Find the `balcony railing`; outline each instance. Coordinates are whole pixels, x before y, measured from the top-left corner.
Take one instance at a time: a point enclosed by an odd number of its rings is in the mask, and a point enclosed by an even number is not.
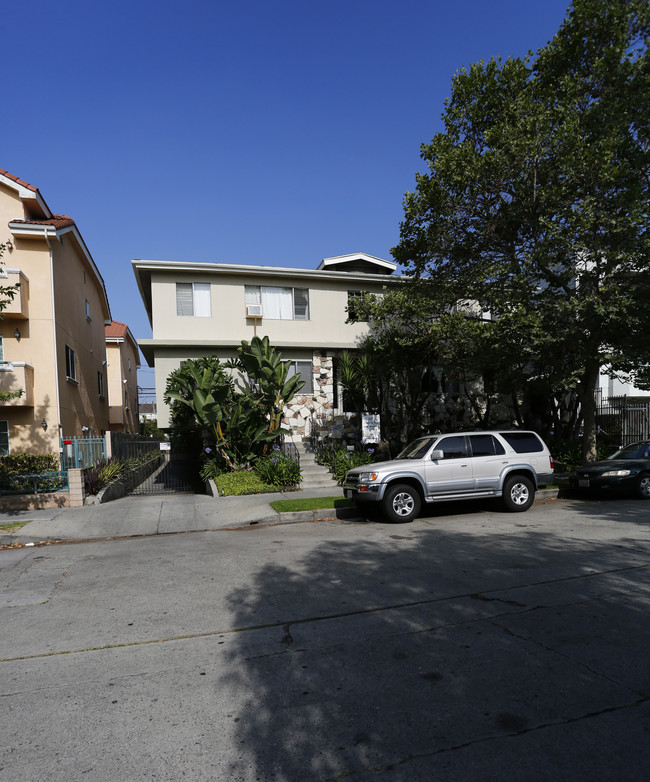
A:
[[[0,391],[14,392],[22,390],[23,394],[19,397],[3,402],[3,406],[33,407],[34,403],[34,370],[33,366],[24,362],[14,362],[0,361]]]
[[[0,276],[0,285],[4,287],[8,287],[19,284],[18,290],[12,301],[8,302],[2,312],[4,318],[9,319],[27,319],[29,316],[29,310],[28,306],[29,298],[29,280],[23,273],[17,270],[6,270],[6,275]]]

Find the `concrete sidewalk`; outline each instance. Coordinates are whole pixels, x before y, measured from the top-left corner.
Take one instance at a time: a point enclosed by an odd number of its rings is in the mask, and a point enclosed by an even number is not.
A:
[[[342,489],[334,484],[330,488],[309,490],[298,492],[221,497],[191,494],[175,494],[151,496],[130,496],[103,504],[72,508],[0,512],[0,524],[29,521],[24,526],[12,533],[0,533],[0,545],[22,544],[49,541],[99,539],[210,530],[267,523],[306,521],[324,517],[335,517],[345,510],[348,516],[355,509],[325,510],[278,514],[269,505],[273,500],[330,496],[343,497]]]
[[[297,492],[220,497],[191,494],[174,494],[150,496],[130,496],[103,504],[72,508],[0,512],[0,524],[29,521],[15,532],[0,533],[0,546],[59,541],[107,539],[121,537],[142,536],[213,530],[271,523],[292,523],[337,518],[359,518],[357,508],[323,509],[279,514],[268,504],[275,500],[330,496],[343,497],[342,489],[334,484],[329,489],[313,489]],[[558,497],[557,489],[537,491],[536,500]]]

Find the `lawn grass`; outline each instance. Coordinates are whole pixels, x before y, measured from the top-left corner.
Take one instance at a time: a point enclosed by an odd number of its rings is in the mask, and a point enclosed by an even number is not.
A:
[[[6,533],[10,533],[15,531],[21,528],[32,521],[30,520],[26,521],[6,523],[0,524],[0,532]]]
[[[339,497],[318,497],[316,498],[306,498],[279,500],[273,501],[270,504],[275,511],[280,513],[298,511],[321,509],[330,509],[350,507],[354,507],[354,501]]]

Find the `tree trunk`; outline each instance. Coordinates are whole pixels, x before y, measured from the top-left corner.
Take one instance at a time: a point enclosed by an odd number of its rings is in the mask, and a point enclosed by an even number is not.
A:
[[[580,385],[580,398],[584,430],[583,441],[583,455],[585,463],[591,463],[597,461],[596,420],[596,391],[600,366],[598,361],[591,360],[587,364]]]

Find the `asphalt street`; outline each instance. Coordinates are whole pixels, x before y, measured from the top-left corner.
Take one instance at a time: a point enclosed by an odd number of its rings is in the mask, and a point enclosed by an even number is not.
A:
[[[435,514],[406,525],[345,520],[249,526],[111,540],[53,543],[0,551],[0,780],[222,780],[229,782],[327,780],[471,781],[476,780],[647,780],[650,767],[650,502],[551,500],[536,503],[526,514],[509,514],[488,503],[435,507]]]

